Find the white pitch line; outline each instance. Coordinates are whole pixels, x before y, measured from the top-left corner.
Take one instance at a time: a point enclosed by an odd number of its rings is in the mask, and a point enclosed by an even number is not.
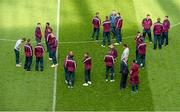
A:
[[[172,25],[171,28],[173,28],[179,25],[180,25],[180,21],[179,23]]]
[[[53,90],[53,96],[52,111],[55,112],[56,110],[56,99],[57,85],[57,67],[55,67],[54,74]],[[57,20],[56,35],[57,41],[59,41],[59,33],[60,19],[60,0],[57,0],[58,4],[57,2]],[[58,62],[58,47],[57,49],[56,56]]]

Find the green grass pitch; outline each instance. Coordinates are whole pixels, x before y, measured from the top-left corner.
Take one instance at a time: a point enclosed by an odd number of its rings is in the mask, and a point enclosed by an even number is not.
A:
[[[101,111],[106,110],[115,110],[119,111],[128,110],[139,110],[152,111],[175,110],[180,111],[180,75],[179,71],[180,61],[180,40],[179,36],[180,24],[180,1],[178,0],[102,0],[61,0],[60,5],[60,22],[59,41],[58,56],[59,64],[57,74],[56,106],[54,110],[60,111],[69,110],[77,110],[81,111],[88,110],[97,110]],[[47,54],[45,54],[45,70],[41,73],[35,72],[35,58],[33,59],[32,72],[26,72],[21,68],[16,68],[13,48],[16,42],[9,40],[16,40],[23,36],[30,38],[34,41],[34,29],[37,22],[41,22],[44,31],[45,22],[49,21],[55,33],[57,25],[56,21],[57,15],[57,0],[32,0],[28,1],[22,0],[0,0],[0,6],[1,13],[0,22],[1,22],[0,33],[0,110],[6,110],[10,111],[15,110],[29,111],[33,110],[40,111],[51,111],[53,103],[54,75],[54,69],[50,68],[51,63],[48,59]],[[158,16],[162,18],[168,14],[172,27],[169,34],[170,45],[162,49],[154,51],[149,43],[148,46],[146,61],[146,68],[140,71],[140,77],[139,94],[131,94],[131,86],[129,83],[125,91],[119,91],[119,79],[120,81],[119,66],[120,56],[122,52],[122,45],[116,47],[118,51],[119,55],[118,59],[115,65],[115,83],[109,83],[105,82],[105,67],[102,59],[109,48],[102,48],[100,42],[80,43],[67,43],[70,42],[77,42],[90,41],[90,37],[92,32],[91,19],[98,10],[102,21],[105,16],[110,14],[112,10],[116,10],[120,12],[124,20],[123,31],[123,42],[128,44],[130,49],[130,57],[129,64],[135,57],[135,47],[134,36],[138,30],[142,31],[141,25],[141,21],[148,12],[150,14],[154,22]],[[67,88],[64,82],[63,62],[65,57],[70,50],[74,51],[77,64],[77,70],[75,76],[75,86],[72,90]],[[89,87],[83,87],[82,85],[84,81],[84,72],[82,60],[84,52],[89,52],[92,57],[93,65],[91,76],[93,84]],[[21,56],[21,62],[24,63],[24,55],[22,51]],[[102,38],[102,30],[101,28],[100,39]]]

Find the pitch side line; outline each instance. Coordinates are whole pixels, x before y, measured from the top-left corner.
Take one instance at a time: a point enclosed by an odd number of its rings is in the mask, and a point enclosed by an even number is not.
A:
[[[179,25],[180,25],[180,21],[179,23],[172,25],[171,28],[173,28]]]
[[[99,41],[87,41],[73,42],[59,42],[59,44],[78,44],[91,43],[102,42],[102,40],[97,40]],[[15,42],[18,40],[8,39],[3,38],[1,39],[0,40],[1,41],[14,42]],[[133,36],[128,36],[123,39],[129,39],[134,37],[136,35],[131,35]],[[171,28],[173,28],[179,25],[180,25],[180,21],[179,23],[172,25]],[[36,43],[34,40],[33,43]],[[42,43],[44,43],[43,41]],[[58,33],[58,35],[59,35],[59,34]]]
[[[54,74],[53,90],[53,98],[52,111],[55,112],[56,110],[56,97],[57,83],[57,67],[55,67]],[[56,31],[57,29],[56,33],[57,41],[59,41],[59,33],[60,19],[60,0],[57,0],[58,4],[57,2],[57,26]],[[57,47],[56,58],[57,56],[57,62],[58,60],[58,49]]]

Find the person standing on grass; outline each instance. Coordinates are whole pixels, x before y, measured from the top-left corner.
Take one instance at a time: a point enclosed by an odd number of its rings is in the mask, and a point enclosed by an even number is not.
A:
[[[120,89],[125,89],[126,88],[126,84],[129,71],[127,62],[127,58],[126,58],[122,60],[121,59],[120,70],[121,75],[122,73],[121,78],[120,85]]]
[[[130,74],[130,80],[129,80],[132,86],[132,93],[136,93],[135,92],[137,93],[138,91],[139,77],[139,65],[135,63],[135,61],[134,59],[131,65]]]
[[[137,34],[135,38],[136,46],[136,63],[138,60],[138,47],[141,42],[142,44],[143,38],[140,32],[137,32]]]
[[[121,61],[124,60],[128,60],[129,53],[129,49],[127,44],[123,44],[124,51],[123,52],[121,56]]]
[[[35,31],[35,39],[37,43],[41,42],[42,36],[41,27],[41,23],[37,23],[37,25]]]
[[[154,24],[153,33],[154,31],[154,49],[156,49],[157,48],[157,44],[158,42],[158,47],[160,50],[162,48],[161,41],[162,36],[163,26],[161,22],[160,23],[160,18],[157,18],[157,22],[155,23]]]
[[[89,53],[85,53],[84,56],[84,61],[83,59],[85,73],[85,84],[84,82],[83,86],[87,86],[92,84],[90,75],[91,73],[91,65],[92,67],[91,56],[90,58]]]
[[[35,70],[38,71],[39,71],[39,64],[40,66],[40,71],[43,71],[44,67],[43,56],[44,52],[44,48],[42,44],[40,43],[39,43],[35,46],[35,50],[34,50],[36,58],[36,65]]]
[[[92,39],[94,39],[94,35],[96,38],[96,42],[99,38],[99,34],[101,23],[101,21],[99,17],[99,12],[96,12],[96,16],[92,19],[93,29]]]
[[[111,24],[109,20],[108,16],[106,16],[106,20],[104,21],[103,22],[103,41],[101,46],[104,47],[105,47],[106,41],[106,37],[108,41],[108,45],[112,44],[111,43],[110,38],[110,26]]]
[[[24,45],[25,57],[26,55],[25,61],[24,68],[26,71],[30,71],[31,70],[31,66],[33,57],[33,49],[31,44],[30,39],[27,39],[27,43]]]
[[[50,27],[50,23],[48,22],[46,23],[45,32],[45,41],[47,49],[47,53],[49,51],[47,37],[48,39],[49,34],[52,32],[52,28]]]
[[[73,54],[73,53],[74,52],[70,51],[64,60],[64,67],[65,79],[65,83],[68,84],[68,68],[67,70],[65,63],[66,65],[67,60],[71,57],[69,56]]]
[[[145,39],[147,33],[147,36],[148,34],[150,45],[152,43],[152,39],[151,32],[152,21],[149,14],[147,14],[146,19],[145,17],[142,21],[143,32],[143,36]]]
[[[49,30],[49,34],[47,36],[47,40],[46,38],[47,43],[47,47],[49,56],[49,58],[47,59],[52,60],[52,57],[50,52],[50,48],[49,44],[51,43],[53,39],[52,39],[51,35],[53,32],[51,31],[54,31],[50,28],[47,30]]]
[[[116,34],[116,29],[115,31],[116,27],[116,21],[115,23],[116,17],[116,12],[117,11],[113,10],[111,15],[110,16],[111,28],[110,28],[114,38],[115,38]]]
[[[165,42],[165,46],[169,45],[168,44],[168,34],[170,27],[170,20],[169,22],[168,16],[165,16],[163,23],[163,27],[162,40],[161,44],[163,45]]]
[[[15,45],[14,48],[15,55],[16,63],[16,67],[21,67],[21,64],[19,60],[20,54],[20,47],[26,40],[26,38],[22,38],[22,39],[17,40]]]
[[[142,68],[143,70],[145,66],[145,64],[146,50],[146,43],[142,41],[143,42],[139,44],[138,49],[138,63]]]
[[[111,77],[110,82],[114,82],[115,81],[114,78],[114,58],[111,53],[110,51],[106,56],[105,54],[104,60],[106,67],[106,83],[108,80],[109,73]]]
[[[118,53],[116,49],[115,50],[115,46],[111,44],[109,47],[110,48],[109,51],[110,53],[113,57],[116,62],[117,56],[118,58]]]
[[[70,57],[66,60],[65,67],[67,68],[68,76],[68,88],[73,88],[74,86],[75,73],[76,67],[76,63],[73,58],[74,56],[73,52],[71,50],[69,56]]]
[[[121,31],[123,23],[123,20],[121,16],[120,18],[120,13],[117,13],[116,22],[115,20],[116,27],[115,28],[116,34],[116,38],[117,42],[113,45],[120,45],[122,42],[122,36]]]
[[[51,32],[51,37],[49,38],[51,38],[49,42],[48,40],[49,49],[50,55],[52,59],[53,65],[50,67],[54,68],[52,67],[57,67],[58,65],[56,56],[56,52],[58,44],[57,40],[54,34],[52,33]]]

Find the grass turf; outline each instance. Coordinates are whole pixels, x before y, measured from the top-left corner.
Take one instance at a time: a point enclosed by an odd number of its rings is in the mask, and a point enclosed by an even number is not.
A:
[[[56,110],[180,110],[179,87],[179,72],[178,67],[180,64],[178,60],[179,56],[179,42],[178,33],[180,26],[176,26],[170,30],[170,46],[164,48],[160,51],[153,51],[152,46],[148,45],[147,62],[146,70],[141,70],[140,75],[140,87],[139,93],[134,95],[130,93],[131,89],[129,83],[126,90],[121,92],[119,89],[119,81],[120,77],[119,73],[119,59],[122,52],[122,46],[118,46],[119,57],[116,63],[115,70],[116,70],[115,83],[106,83],[104,79],[105,77],[105,67],[103,62],[103,58],[108,49],[99,47],[101,43],[75,44],[59,44],[59,61],[60,65],[58,68],[57,95]],[[77,42],[89,40],[92,32],[91,20],[97,10],[100,12],[101,19],[104,20],[104,16],[109,15],[113,9],[120,11],[124,20],[123,33],[123,41],[129,45],[130,49],[130,63],[135,56],[135,48],[133,36],[130,40],[125,38],[128,36],[134,35],[139,28],[141,31],[140,23],[141,19],[148,13],[152,14],[153,22],[157,16],[163,17],[165,15],[169,15],[172,24],[175,24],[179,22],[179,10],[180,2],[177,0],[153,0],[149,1],[139,0],[118,0],[106,0],[102,1],[92,0],[61,0],[60,34],[60,42],[70,42],[77,41]],[[38,73],[34,71],[34,63],[32,72],[26,72],[19,68],[15,67],[13,47],[15,43],[4,41],[0,41],[1,60],[0,63],[0,110],[51,110],[52,106],[53,76],[54,70],[49,68],[50,63],[47,59],[47,55],[45,55],[45,71],[42,73]],[[0,0],[1,17],[0,19],[1,23],[0,32],[1,38],[13,39],[18,39],[22,36],[30,37],[33,40],[34,27],[37,22],[41,22],[44,28],[45,21],[49,21],[55,31],[56,26],[56,1],[34,0],[29,1],[17,0]],[[77,61],[78,67],[76,72],[75,89],[68,89],[64,83],[63,61],[69,50],[73,50],[75,53],[75,60]],[[83,87],[82,85],[84,81],[84,74],[82,61],[83,55],[87,50],[93,58],[92,78],[93,84],[91,87]],[[24,61],[23,54],[21,55],[21,60]],[[100,39],[102,38],[102,34],[100,34]]]
[[[44,57],[45,61],[45,67],[44,72],[40,73],[35,72],[35,58],[33,58],[32,72],[24,72],[23,67],[19,68],[16,68],[15,65],[14,49],[15,42],[0,41],[0,53],[1,51],[0,60],[0,110],[52,110],[52,102],[53,80],[53,76],[54,70],[50,68],[51,63],[47,59],[47,55]],[[0,10],[2,11],[0,20],[1,22],[0,32],[1,38],[5,39],[9,39],[16,40],[24,36],[34,41],[34,29],[37,22],[42,22],[43,31],[44,33],[44,27],[46,22],[49,21],[54,29],[56,28],[56,1],[36,0],[27,1],[19,0],[0,0]],[[24,54],[22,49],[21,56],[20,55],[22,64],[24,63]],[[49,4],[53,7],[48,7]]]
[[[141,72],[141,78],[140,93],[132,96],[129,83],[126,90],[122,92],[119,89],[119,81],[120,77],[119,70],[119,61],[122,50],[122,46],[117,47],[119,53],[119,57],[116,63],[115,70],[116,74],[115,78],[116,82],[114,83],[105,83],[105,66],[103,62],[103,57],[107,52],[108,48],[103,48],[99,45],[102,43],[89,43],[85,44],[64,44],[59,46],[59,59],[61,63],[64,59],[69,50],[75,51],[75,58],[78,66],[75,77],[75,89],[70,90],[65,86],[64,81],[63,62],[60,66],[58,73],[57,104],[57,110],[153,110],[153,106],[152,95],[149,87],[148,80],[148,76],[143,74],[147,74],[147,71],[145,70]],[[95,1],[89,0],[83,1],[79,0],[75,1],[66,0],[62,0],[61,3],[68,5],[63,5],[64,8],[61,9],[61,13],[60,36],[60,41],[83,41],[90,40],[91,32],[92,31],[91,20],[97,10],[98,12],[99,10],[101,19],[104,20],[105,16],[110,14],[113,9],[120,11],[124,20],[123,33],[123,37],[124,42],[128,44],[131,50],[130,53],[130,62],[134,57],[135,52],[134,41],[134,36],[131,36],[131,39],[126,39],[127,36],[134,35],[138,29],[133,2],[129,0],[120,2],[107,0],[102,3],[101,1]],[[93,83],[91,87],[83,87],[82,85],[84,81],[84,74],[82,62],[84,52],[89,52],[93,59],[92,80]],[[148,106],[141,106],[146,103]],[[100,35],[100,39],[103,37]],[[131,104],[131,106],[128,105]]]

